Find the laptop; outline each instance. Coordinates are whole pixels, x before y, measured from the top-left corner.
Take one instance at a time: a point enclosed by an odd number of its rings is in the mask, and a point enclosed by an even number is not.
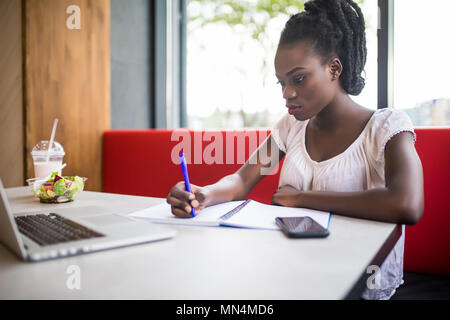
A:
[[[151,242],[174,237],[176,232],[168,228],[143,221],[134,220],[121,215],[108,213],[106,209],[98,207],[70,208],[62,209],[55,206],[47,210],[33,213],[26,213],[12,214],[8,200],[0,178],[0,241],[20,258],[26,261],[40,261],[77,255],[110,249]]]

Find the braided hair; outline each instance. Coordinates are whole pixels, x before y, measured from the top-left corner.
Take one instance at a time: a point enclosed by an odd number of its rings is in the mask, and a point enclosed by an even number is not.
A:
[[[305,3],[305,10],[292,16],[286,24],[279,41],[279,46],[291,44],[305,40],[310,42],[313,50],[323,58],[323,63],[327,62],[333,57],[337,56],[341,61],[343,68],[340,80],[341,85],[346,92],[351,95],[359,95],[365,86],[365,81],[361,74],[365,67],[367,53],[365,33],[365,23],[363,15],[358,5],[351,0],[311,0]]]

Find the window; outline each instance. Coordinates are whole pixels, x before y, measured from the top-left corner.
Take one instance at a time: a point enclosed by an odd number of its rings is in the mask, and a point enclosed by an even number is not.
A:
[[[292,0],[227,0],[188,0],[187,13],[188,18],[187,35],[187,107],[188,127],[192,129],[260,127],[272,126],[285,112],[284,101],[275,76],[273,62],[279,37],[284,25],[290,16],[302,10],[304,1]],[[378,11],[377,0],[358,0],[366,20],[366,27],[368,56],[365,73],[366,87],[360,96],[353,97],[355,101],[368,108],[377,109],[377,25]]]
[[[450,28],[450,21],[448,14],[450,7],[450,1],[434,0],[421,1],[417,0],[410,0],[406,1],[394,1],[394,108],[405,110],[416,126],[437,126],[450,125],[450,93],[448,77],[450,73],[450,66],[448,62],[448,54],[450,50],[450,43],[445,35]]]

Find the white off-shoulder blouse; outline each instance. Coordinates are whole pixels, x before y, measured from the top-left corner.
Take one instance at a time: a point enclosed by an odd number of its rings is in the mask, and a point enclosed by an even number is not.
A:
[[[373,115],[360,135],[343,153],[322,162],[317,162],[311,159],[306,149],[305,138],[306,128],[309,120],[299,121],[292,116],[287,114],[280,119],[272,129],[272,136],[279,149],[286,154],[283,166],[280,175],[279,186],[290,185],[301,191],[357,192],[385,186],[385,167],[384,154],[385,146],[391,138],[402,132],[411,132],[414,136],[414,142],[416,138],[411,120],[405,113],[395,109],[378,109]],[[380,289],[366,290],[362,296],[366,299],[388,299],[394,294],[397,287],[403,283],[404,231],[401,237],[381,267],[380,271],[381,281]]]

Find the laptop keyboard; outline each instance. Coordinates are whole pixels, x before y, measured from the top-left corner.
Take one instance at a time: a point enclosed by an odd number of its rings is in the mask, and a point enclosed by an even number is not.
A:
[[[43,214],[15,217],[15,220],[18,226],[20,232],[42,246],[52,245],[66,242],[89,239],[94,238],[103,237],[104,235],[94,231],[71,220],[65,218],[57,214],[51,213],[47,215]]]

